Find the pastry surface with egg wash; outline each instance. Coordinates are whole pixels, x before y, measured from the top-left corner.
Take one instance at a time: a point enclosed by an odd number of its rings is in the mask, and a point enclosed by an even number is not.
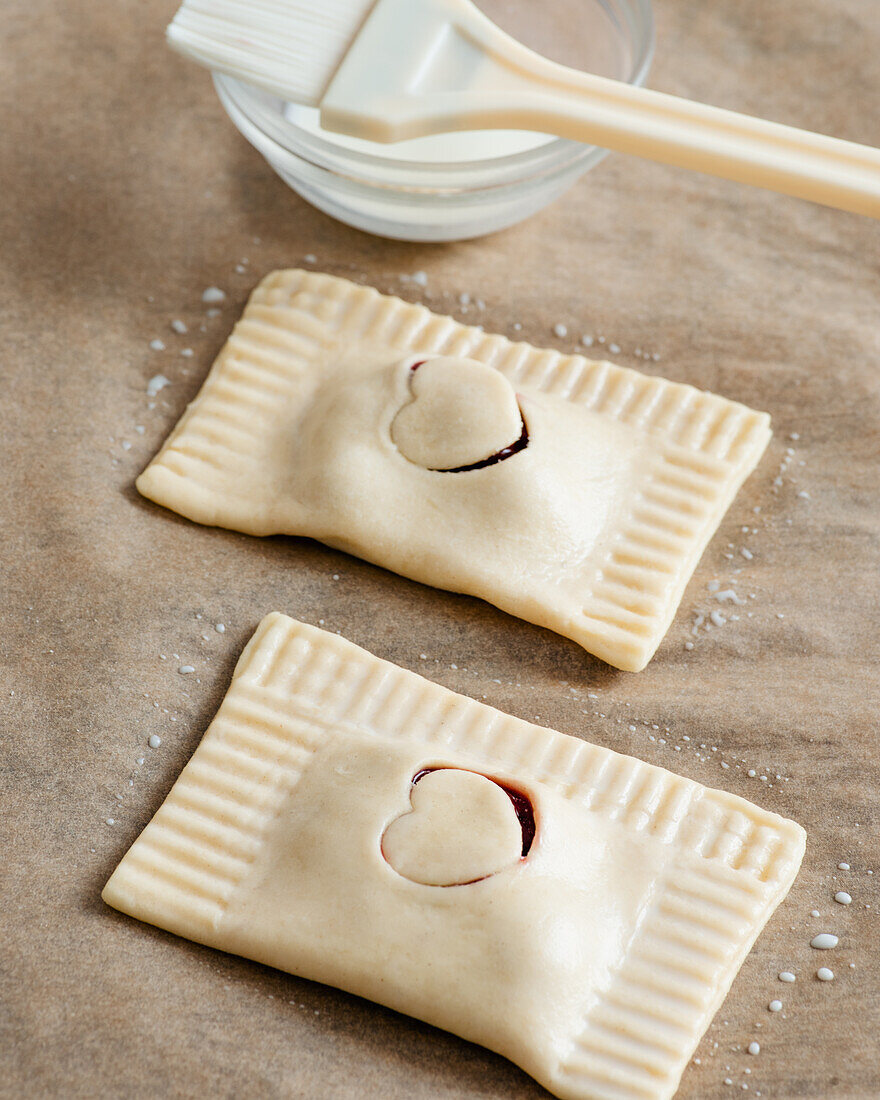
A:
[[[789,890],[804,852],[802,828],[749,802],[587,742],[516,719],[378,658],[336,635],[274,613],[263,620],[240,659],[218,713],[169,795],[114,872],[102,895],[113,907],[177,934],[382,1003],[485,1046],[511,1059],[558,1096],[570,1100],[667,1100],[761,929]]]
[[[770,438],[769,417],[723,398],[614,365],[516,343],[338,278],[294,270],[276,272],[260,282],[198,395],[137,483],[140,493],[199,522],[264,535],[279,533],[312,537],[424,583],[483,598],[515,616],[555,630],[620,669],[641,670],[664,637],[695,565],[742,482],[754,467]]]

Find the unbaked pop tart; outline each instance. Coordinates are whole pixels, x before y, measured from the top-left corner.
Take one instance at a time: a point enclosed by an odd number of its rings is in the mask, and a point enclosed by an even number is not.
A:
[[[113,873],[102,895],[111,906],[179,935],[357,994],[486,1046],[518,1064],[556,1095],[569,1100],[667,1100],[761,929],[789,890],[804,853],[801,827],[749,802],[587,742],[514,718],[378,658],[338,636],[274,613],[263,620],[239,661],[229,691],[201,743],[164,802]]]
[[[511,341],[338,278],[295,270],[275,272],[259,284],[200,392],[136,485],[142,494],[198,522],[259,534],[307,535],[430,585],[480,597],[513,615],[557,631],[621,670],[644,669],[668,629],[696,563],[744,479],[756,465],[770,437],[768,416],[712,394],[605,363]]]

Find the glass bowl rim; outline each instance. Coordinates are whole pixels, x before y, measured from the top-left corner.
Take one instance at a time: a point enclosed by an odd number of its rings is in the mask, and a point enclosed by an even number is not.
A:
[[[351,176],[366,185],[430,191],[447,186],[456,191],[461,187],[461,177],[471,177],[469,185],[498,186],[533,176],[544,175],[580,159],[600,160],[607,150],[561,138],[553,138],[527,150],[477,161],[428,162],[390,158],[354,150],[325,139],[287,119],[275,105],[282,102],[244,82],[215,71],[212,75],[217,93],[228,114],[232,105],[282,157],[293,155],[317,168]],[[617,23],[622,10],[634,52],[631,70],[625,82],[634,85],[643,84],[649,70],[655,46],[655,31],[651,0],[593,0]]]

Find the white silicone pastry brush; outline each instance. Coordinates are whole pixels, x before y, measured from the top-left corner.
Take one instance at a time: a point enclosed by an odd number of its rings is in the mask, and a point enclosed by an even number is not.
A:
[[[468,0],[185,0],[167,31],[170,45],[203,64],[263,88],[291,102],[320,107],[322,127],[379,142],[392,142],[440,132],[496,128],[539,131],[765,188],[880,219],[880,150],[726,111],[560,66],[525,48],[493,24]]]

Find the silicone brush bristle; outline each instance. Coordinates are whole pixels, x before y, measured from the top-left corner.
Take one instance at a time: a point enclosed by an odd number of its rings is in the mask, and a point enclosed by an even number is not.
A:
[[[184,0],[167,31],[168,43],[178,51],[205,66],[263,88],[289,101],[312,106],[317,105],[376,0]]]

